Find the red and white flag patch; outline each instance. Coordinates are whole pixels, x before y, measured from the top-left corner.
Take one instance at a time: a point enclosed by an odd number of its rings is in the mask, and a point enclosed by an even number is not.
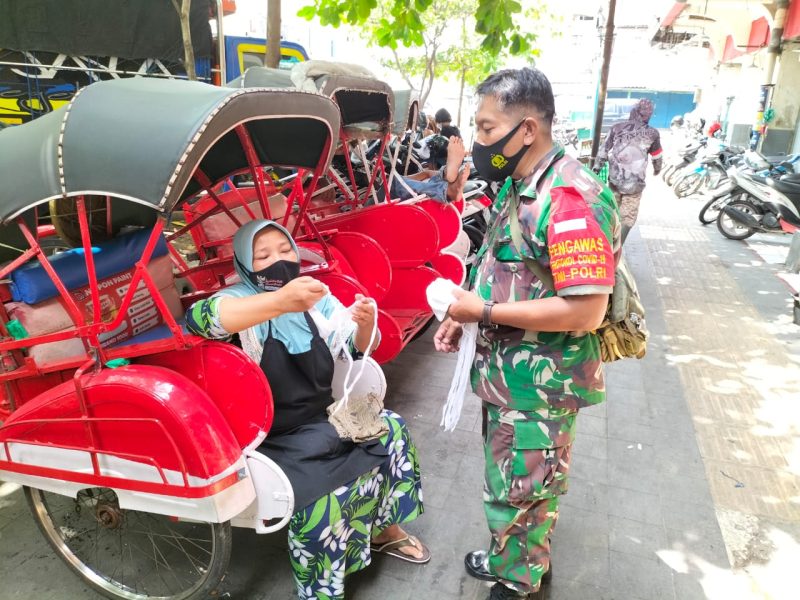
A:
[[[582,195],[572,188],[559,187],[551,190],[551,212],[548,233],[548,250],[555,289],[559,290],[568,287],[582,285],[604,286],[611,287],[614,282],[614,259],[612,247]]]

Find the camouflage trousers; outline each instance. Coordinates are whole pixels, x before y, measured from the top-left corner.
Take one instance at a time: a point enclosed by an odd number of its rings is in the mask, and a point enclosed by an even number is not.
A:
[[[623,194],[611,184],[611,189],[614,194],[616,200],[619,208],[621,221],[622,230],[621,235],[623,244],[628,234],[633,227],[637,219],[642,196],[642,192],[631,194]]]
[[[567,492],[567,478],[571,454],[571,444],[543,448],[540,434],[526,435],[530,428],[522,425],[539,425],[536,415],[503,409],[484,403],[484,435],[485,469],[484,508],[492,538],[489,550],[489,567],[491,572],[508,586],[524,592],[536,592],[550,564],[550,535],[557,521],[559,496]]]

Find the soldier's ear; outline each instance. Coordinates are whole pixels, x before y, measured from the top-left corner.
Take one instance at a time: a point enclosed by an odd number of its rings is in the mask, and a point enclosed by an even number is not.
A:
[[[523,145],[532,145],[539,133],[540,126],[537,120],[532,117],[526,117],[523,122],[522,128],[524,132],[523,137]]]

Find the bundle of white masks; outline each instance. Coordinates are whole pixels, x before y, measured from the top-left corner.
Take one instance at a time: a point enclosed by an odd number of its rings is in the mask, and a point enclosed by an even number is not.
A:
[[[456,366],[440,424],[447,431],[454,430],[459,420],[475,354],[478,329],[478,323],[464,324],[458,353]],[[427,300],[437,319],[441,321],[445,318],[449,306],[456,298],[453,292],[461,288],[448,279],[438,278],[427,287],[426,292]]]

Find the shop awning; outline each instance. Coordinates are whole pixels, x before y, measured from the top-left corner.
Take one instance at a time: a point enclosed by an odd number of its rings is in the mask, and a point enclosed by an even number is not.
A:
[[[686,9],[688,5],[685,0],[682,2],[675,2],[671,9],[664,18],[660,24],[660,27],[669,27],[675,22],[682,12]]]
[[[752,22],[746,50],[747,53],[754,53],[767,46],[769,42],[770,34],[770,27],[766,18],[762,17]]]
[[[783,39],[788,40],[796,38],[800,38],[800,0],[793,0],[789,7],[784,26]]]
[[[727,35],[726,41],[721,62],[729,62],[743,55],[744,54],[737,46],[732,35]]]

